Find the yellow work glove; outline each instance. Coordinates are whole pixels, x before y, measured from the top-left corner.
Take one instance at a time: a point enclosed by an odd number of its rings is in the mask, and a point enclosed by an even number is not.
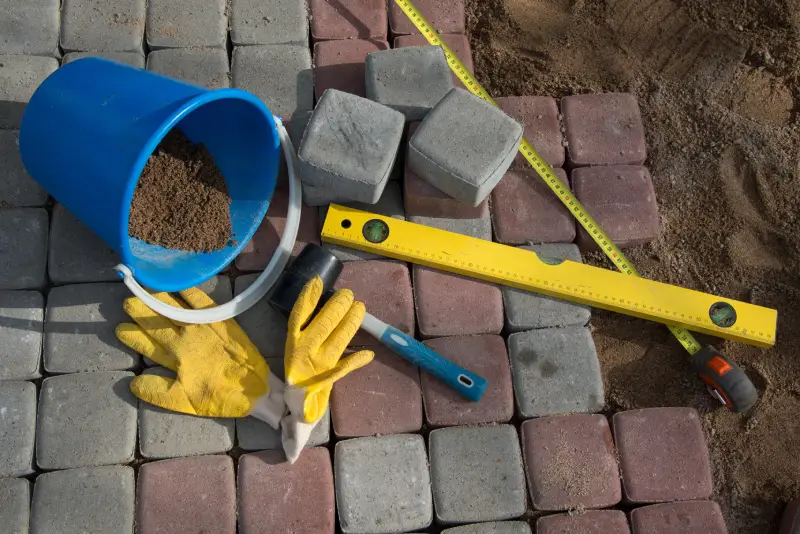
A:
[[[286,410],[283,395],[284,383],[269,372],[266,362],[241,328],[233,319],[210,324],[191,324],[177,323],[154,312],[135,296],[124,300],[123,309],[137,324],[123,323],[117,326],[116,334],[120,341],[142,355],[177,373],[176,379],[152,375],[137,376],[131,383],[131,391],[141,400],[168,410],[207,417],[243,417],[249,415],[259,418],[277,429]],[[153,295],[167,304],[188,309],[204,309],[216,306],[213,300],[196,287],[180,291],[182,301],[165,292]]]
[[[352,291],[345,289],[337,291],[309,323],[310,318],[318,304],[323,290],[322,280],[317,276],[305,285],[292,309],[288,323],[288,332],[285,350],[285,367],[286,381],[285,398],[289,412],[281,422],[283,447],[289,462],[294,462],[307,441],[315,423],[325,414],[334,382],[371,361],[375,357],[372,351],[364,350],[342,357],[345,349],[358,330],[365,315],[364,303],[355,301]]]

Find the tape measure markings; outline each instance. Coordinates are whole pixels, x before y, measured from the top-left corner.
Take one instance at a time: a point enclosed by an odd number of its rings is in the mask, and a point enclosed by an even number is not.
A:
[[[557,264],[534,260],[540,256],[525,250],[337,205],[331,203],[321,234],[324,241],[522,289],[664,323],[674,327],[685,328],[767,348],[774,344],[777,312],[771,309],[638,277],[631,277],[610,270],[565,260]],[[720,314],[722,322],[731,321],[732,313],[736,314],[731,326],[718,326],[711,315]]]
[[[617,268],[625,274],[639,277],[642,276],[585,209],[573,196],[569,188],[553,173],[551,168],[536,151],[524,136],[520,144],[519,150],[528,162],[579,222]],[[394,0],[432,46],[441,46],[451,69],[471,92],[494,106],[499,107],[496,103],[450,48],[440,39],[433,27],[410,0]],[[670,330],[684,348],[693,355],[700,351],[702,347],[692,334],[679,327],[669,326]]]

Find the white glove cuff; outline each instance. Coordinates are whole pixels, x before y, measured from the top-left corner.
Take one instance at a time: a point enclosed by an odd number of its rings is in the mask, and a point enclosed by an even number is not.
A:
[[[294,463],[309,440],[316,423],[305,423],[303,420],[305,392],[305,388],[299,388],[288,384],[285,391],[285,401],[289,411],[281,423],[282,443],[285,454],[290,463]]]
[[[249,415],[268,423],[273,428],[278,429],[280,425],[281,420],[286,413],[286,407],[284,397],[284,392],[285,386],[283,382],[270,372],[269,375],[269,389],[268,393],[257,400]]]

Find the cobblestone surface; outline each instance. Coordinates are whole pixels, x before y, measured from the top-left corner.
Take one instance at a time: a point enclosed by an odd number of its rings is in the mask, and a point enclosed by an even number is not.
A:
[[[61,25],[60,44],[65,51],[142,52],[146,12],[146,0],[63,0],[61,10]]]
[[[236,492],[233,460],[227,456],[205,456],[193,458],[180,458],[149,463],[142,466],[138,472],[136,510],[136,523],[140,532],[151,532],[223,534],[236,532]]]
[[[19,128],[25,108],[35,90],[44,79],[58,68],[58,61],[54,58],[20,55],[0,55],[0,61],[4,65],[0,72],[0,129],[12,129]]]
[[[0,478],[0,501],[4,504],[0,509],[0,524],[10,532],[14,534],[23,534],[29,532],[30,497],[31,491],[31,482],[25,479]]]
[[[713,490],[710,461],[699,415],[695,409],[674,407],[635,410],[614,414],[612,421],[616,444],[618,449],[624,494],[628,501],[636,503],[659,502],[709,498]]]
[[[430,279],[407,264],[335,248],[348,264],[338,286],[352,288],[372,313],[423,339],[437,351],[489,379],[489,388],[479,403],[470,403],[361,332],[352,347],[367,344],[378,352],[374,362],[335,384],[330,407],[295,466],[285,463],[277,431],[252,418],[220,420],[170,413],[139,402],[130,392],[130,379],[151,364],[119,345],[112,332],[118,322],[128,321],[119,304],[128,293],[113,270],[120,258],[28,177],[18,155],[17,128],[31,93],[58,64],[96,55],[209,87],[239,86],[259,96],[288,123],[294,144],[299,147],[315,98],[331,87],[366,95],[365,56],[377,49],[427,46],[392,1],[360,0],[303,0],[217,0],[198,6],[186,0],[62,0],[29,0],[24,6],[0,0],[0,48],[0,265],[0,478],[0,488],[0,529],[31,533],[122,532],[166,530],[173,532],[335,532],[337,512],[342,532],[442,531],[457,534],[562,534],[575,531],[629,534],[627,519],[619,509],[550,515],[534,521],[535,508],[604,507],[626,508],[654,502],[706,498],[711,494],[705,441],[684,412],[616,414],[613,432],[622,465],[623,502],[618,504],[609,470],[593,469],[578,486],[553,474],[566,464],[574,475],[589,457],[606,466],[609,437],[564,423],[556,433],[542,430],[550,421],[605,420],[600,415],[546,415],[602,409],[603,388],[584,308],[527,294],[522,305],[512,303],[499,287],[427,269]],[[573,241],[576,226],[516,154],[510,170],[521,179],[501,181],[492,196],[475,206],[459,202],[408,170],[404,160],[411,129],[406,135],[379,202],[354,207],[485,239],[517,244]],[[639,164],[647,153],[637,128],[635,99],[629,95],[581,95],[561,101],[569,150],[563,150],[555,100],[541,96],[499,98],[501,108],[525,127],[526,135],[553,166]],[[250,247],[214,283],[202,286],[219,303],[241,293],[267,264],[285,222],[286,174],[284,170],[266,220]],[[286,320],[264,300],[237,318],[277,376],[282,377]],[[714,502],[692,501],[633,508],[634,533],[664,526],[678,516],[715,534],[723,523]],[[468,67],[473,68],[459,0],[416,1]],[[296,253],[307,243],[317,243],[325,209],[305,209]],[[614,167],[574,169],[588,206],[603,195],[592,192],[592,176],[617,172]],[[630,223],[622,215],[589,208],[608,230]],[[637,200],[648,217],[657,212],[645,186]],[[22,212],[25,224],[8,223]],[[648,431],[635,430],[642,416]],[[674,450],[689,451],[677,462]],[[656,236],[657,221],[646,230]]]
[[[40,475],[35,482],[31,507],[31,532],[35,534],[77,534],[85,532],[122,533],[133,531],[134,520],[134,470],[127,466],[106,466],[65,470]]]
[[[33,472],[34,441],[36,422],[36,387],[32,382],[13,381],[0,382],[0,476],[23,476]]]
[[[0,209],[0,270],[0,290],[33,289],[43,288],[47,281],[46,266],[48,231],[48,214],[44,209],[36,208]]]
[[[147,60],[147,70],[206,87],[212,89],[226,88],[230,86],[229,71],[229,65],[227,53],[224,49],[212,48],[204,49],[171,49],[159,50],[149,53]]]
[[[429,438],[432,486],[437,520],[445,524],[500,520],[520,517],[526,510],[525,482],[518,435],[514,427],[509,425],[499,425],[494,427],[462,427],[438,429],[431,432]]]
[[[53,288],[49,293],[44,332],[44,367],[50,373],[70,373],[92,371],[130,370],[141,362],[140,356],[117,339],[114,331],[117,324],[132,321],[122,308],[123,300],[131,295],[124,285],[103,283],[70,285]]]
[[[134,373],[124,372],[99,372],[72,374],[47,378],[42,382],[38,411],[36,435],[36,460],[39,468],[45,470],[127,463],[133,460],[136,437],[137,400],[130,391],[130,382]]]
[[[384,347],[371,347],[375,352],[375,359],[369,365],[355,371],[338,381],[334,386],[331,398],[332,419],[335,435],[340,438],[413,432],[420,431],[422,424],[422,403],[418,368]]]
[[[19,132],[15,130],[0,130],[0,168],[4,170],[0,174],[0,198],[9,207],[41,207],[46,203],[48,196],[47,192],[36,182],[32,179],[25,169],[19,153]]]
[[[32,291],[0,291],[0,380],[17,379],[32,379],[40,377],[42,347],[43,343],[44,299],[43,294]]]
[[[59,0],[31,0],[24,2],[18,2],[14,0],[1,0],[0,5],[0,11],[3,15],[3,19],[0,25],[3,34],[0,38],[0,54],[24,54],[59,57],[58,43],[60,14],[59,10],[60,4]]]
[[[337,508],[341,528],[344,533],[393,532],[411,531],[428,527],[432,520],[431,484],[423,438],[418,435],[399,434],[390,436],[357,438],[340,442],[335,446],[334,465]]]

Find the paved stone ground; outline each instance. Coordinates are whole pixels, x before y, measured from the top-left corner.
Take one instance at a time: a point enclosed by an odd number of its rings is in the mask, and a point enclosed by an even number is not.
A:
[[[252,91],[287,120],[298,145],[313,104],[327,87],[364,95],[364,59],[371,51],[426,45],[398,8],[384,0],[239,0],[196,3],[186,0],[62,0],[0,0],[0,405],[0,529],[4,532],[66,533],[195,532],[343,532],[606,533],[650,532],[679,520],[715,533],[725,532],[717,506],[709,501],[711,476],[706,447],[694,409],[666,408],[616,414],[611,422],[601,413],[604,393],[586,309],[335,247],[336,254],[349,263],[339,285],[351,287],[372,312],[491,380],[486,396],[474,405],[388,351],[378,349],[375,362],[335,385],[330,412],[317,427],[307,450],[293,467],[284,462],[277,434],[256,421],[197,418],[170,413],[137,402],[128,389],[133,374],[167,372],[120,346],[113,334],[125,292],[112,270],[118,257],[27,177],[18,154],[17,131],[26,102],[40,81],[59,66],[86,56],[102,56],[213,88],[232,86]],[[638,218],[658,219],[652,191],[638,106],[630,95],[595,95],[557,100],[537,95],[498,99],[503,110],[524,125],[525,133],[564,180],[578,179],[585,204],[603,204],[603,182],[636,181],[637,187],[619,189],[620,202],[634,206]],[[374,210],[395,217],[578,260],[576,241],[586,246],[568,215],[518,157],[489,200],[475,207],[456,201],[403,168],[404,149],[396,167],[402,183],[392,182]],[[220,302],[244,290],[269,260],[285,221],[286,191],[282,183],[262,229],[234,265],[204,287]],[[281,376],[285,321],[267,306],[257,306],[239,318],[275,373]],[[471,52],[464,34],[463,0],[416,0],[421,9],[471,68]],[[306,207],[297,253],[305,243],[317,243],[325,209]],[[632,237],[624,233],[631,223],[612,211],[602,214],[604,225],[620,228],[618,237],[638,243],[653,238],[652,227]],[[374,346],[374,339],[360,335],[354,344]],[[571,515],[573,509],[607,509]]]

